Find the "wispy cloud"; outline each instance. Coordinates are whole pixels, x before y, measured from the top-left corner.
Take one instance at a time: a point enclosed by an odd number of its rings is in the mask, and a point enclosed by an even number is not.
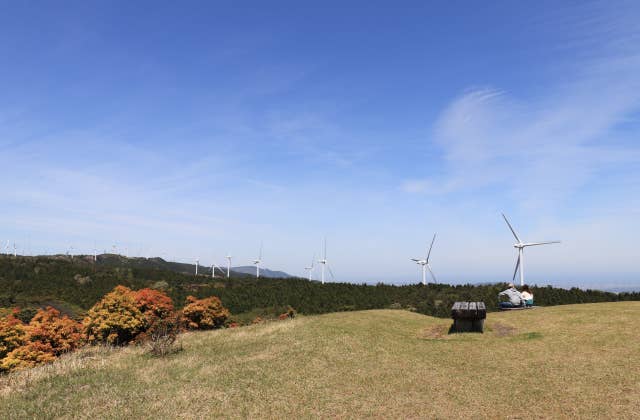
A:
[[[454,100],[443,112],[435,125],[433,136],[434,142],[441,150],[446,168],[443,175],[405,181],[401,188],[408,192],[445,193],[455,191],[495,187],[502,188],[524,205],[534,206],[568,198],[571,194],[594,178],[603,169],[615,167],[620,171],[640,161],[640,146],[620,127],[640,109],[640,49],[624,56],[610,56],[589,62],[572,82],[562,83],[542,92],[536,92],[524,98],[493,88],[472,89]],[[625,176],[638,176],[628,172]]]

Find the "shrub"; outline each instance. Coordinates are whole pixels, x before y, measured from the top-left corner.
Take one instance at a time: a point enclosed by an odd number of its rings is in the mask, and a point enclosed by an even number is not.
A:
[[[51,346],[47,343],[37,342],[30,342],[11,351],[6,356],[0,363],[0,370],[10,371],[9,370],[30,368],[43,363],[47,363],[53,361],[56,357]]]
[[[179,322],[176,316],[159,319],[155,322],[153,328],[145,334],[147,338],[146,340],[149,347],[149,351],[152,355],[162,357],[182,349],[174,347],[179,331]]]
[[[259,324],[263,322],[263,319],[261,317],[257,316],[257,317],[253,319],[252,324]]]
[[[167,318],[173,314],[174,308],[171,298],[164,293],[160,291],[148,288],[146,288],[133,292],[133,297],[137,307],[144,315],[147,322],[148,326],[152,325],[157,319]]]
[[[0,359],[4,358],[8,353],[21,346],[27,341],[27,333],[24,324],[14,315],[17,313],[17,309],[13,314],[0,318]]]
[[[29,334],[29,340],[33,342],[39,342],[50,345],[53,354],[57,356],[63,353],[71,351],[82,345],[83,340],[82,331],[82,325],[65,315],[61,317],[59,311],[51,307],[44,309],[39,309],[31,321],[27,329]]]
[[[212,329],[222,327],[231,313],[223,306],[219,298],[214,296],[202,299],[197,299],[192,296],[188,296],[186,300],[187,303],[183,309],[182,313],[186,327],[190,329]]]
[[[89,342],[102,342],[114,345],[124,345],[135,339],[137,335],[145,329],[146,321],[144,316],[137,306],[132,292],[129,288],[122,286],[117,286],[114,290],[106,295],[89,310],[87,317],[83,321],[86,337]]]
[[[296,315],[296,311],[293,307],[289,306],[287,307],[287,311],[279,315],[278,319],[281,320],[289,319],[293,319]]]
[[[163,280],[162,280],[155,282],[151,287],[152,289],[161,290],[166,290],[170,287],[168,282]]]

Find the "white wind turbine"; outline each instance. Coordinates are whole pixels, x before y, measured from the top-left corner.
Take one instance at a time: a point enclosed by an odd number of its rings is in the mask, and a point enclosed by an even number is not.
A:
[[[314,267],[315,259],[315,253],[312,258],[312,262],[310,266],[309,267],[305,267],[304,270],[308,272],[308,278],[310,282],[312,279],[312,272]]]
[[[256,267],[256,278],[259,278],[260,276],[260,265],[262,261],[262,253],[263,245],[261,241],[259,256],[257,259],[253,260],[253,263]]]
[[[322,264],[321,277],[321,281],[323,285],[325,282],[325,267],[326,267],[331,275],[332,278],[335,282],[335,278],[332,272],[330,267],[328,266],[328,262],[326,252],[326,238],[324,238],[323,249],[323,258],[320,260],[318,260],[318,263]]]
[[[200,260],[196,259],[195,272],[196,277],[198,275],[198,271],[199,261]]]
[[[227,260],[227,278],[231,277],[230,276],[230,273],[231,261],[233,257],[230,255],[228,253],[226,257],[225,257]]]
[[[507,219],[503,212],[502,215],[509,228],[518,242],[513,246],[518,249],[518,258],[516,264],[512,281],[515,280],[516,275],[520,270],[520,286],[522,287],[524,284],[524,248],[530,246],[535,246],[540,245],[560,243],[560,241],[537,242],[527,243],[523,243],[517,235],[515,231]]]
[[[212,268],[211,266],[212,272],[212,278],[215,278],[215,270],[216,268],[222,272],[222,269],[219,267],[214,263],[212,263]]]
[[[430,254],[437,234],[434,234],[431,244],[427,252],[425,259],[418,259],[412,258],[411,260],[415,262],[422,267],[422,284],[426,286],[426,271],[428,270],[433,278],[434,282],[437,282],[436,278],[433,272],[429,263]]]

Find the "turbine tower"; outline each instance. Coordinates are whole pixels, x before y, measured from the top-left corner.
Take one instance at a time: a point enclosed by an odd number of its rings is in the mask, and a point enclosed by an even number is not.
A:
[[[259,257],[253,261],[253,263],[256,267],[256,278],[259,278],[260,276],[260,264],[262,261],[262,252],[263,246],[262,241],[260,247]]]
[[[310,282],[312,279],[312,272],[314,267],[315,257],[315,253],[314,256],[312,258],[312,262],[310,266],[309,267],[305,267],[304,270],[308,272],[308,278]]]
[[[230,273],[231,261],[233,257],[232,256],[228,254],[225,258],[227,259],[227,278],[231,277],[230,276]]]
[[[435,242],[436,234],[434,234],[431,244],[424,259],[418,259],[412,258],[411,260],[415,262],[422,267],[422,284],[426,286],[426,271],[428,270],[432,277],[434,282],[438,283],[437,282],[436,278],[432,270],[429,262],[430,256],[434,242]]]
[[[197,258],[195,268],[195,274],[196,276],[198,275],[198,271],[199,261]]]
[[[518,242],[514,246],[518,251],[518,257],[515,268],[512,281],[514,281],[519,269],[520,273],[520,286],[522,287],[524,284],[524,248],[529,246],[533,246],[549,244],[553,244],[560,243],[560,241],[537,242],[527,243],[523,243],[517,235],[515,231],[504,214],[502,213],[503,218],[511,231]]]
[[[214,263],[212,263],[212,278],[215,278],[215,268],[218,268],[221,272],[222,270]]]
[[[324,238],[323,247],[323,258],[320,260],[318,260],[318,263],[322,264],[321,277],[321,281],[323,285],[325,282],[325,267],[326,267],[331,275],[332,279],[336,280],[335,279],[335,278],[329,266],[328,267],[328,262],[326,252],[326,238]]]

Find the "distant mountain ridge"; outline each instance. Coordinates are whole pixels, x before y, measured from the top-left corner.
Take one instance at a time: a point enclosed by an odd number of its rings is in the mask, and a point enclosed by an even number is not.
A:
[[[167,261],[159,257],[144,258],[146,257],[128,257],[117,254],[108,254],[97,254],[97,265],[116,267],[125,267],[166,270],[184,274],[195,274],[196,264]],[[238,267],[231,267],[231,277],[240,277],[255,276],[256,271],[255,266],[240,266]],[[284,272],[260,267],[260,276],[270,278],[291,278],[296,277]],[[77,261],[81,260],[92,263],[94,259],[94,255],[77,255],[72,258]],[[199,265],[198,274],[202,275],[207,274],[211,274],[211,266],[205,265]],[[221,273],[216,269],[216,277],[222,274],[226,275],[226,266],[219,267]],[[65,255],[55,255],[50,258],[69,259],[72,257]]]
[[[271,270],[266,268],[260,267],[260,277],[275,278],[293,278],[294,276],[282,271]],[[255,266],[239,266],[237,267],[231,267],[231,270],[235,272],[240,273],[252,275],[256,275],[256,270]]]

